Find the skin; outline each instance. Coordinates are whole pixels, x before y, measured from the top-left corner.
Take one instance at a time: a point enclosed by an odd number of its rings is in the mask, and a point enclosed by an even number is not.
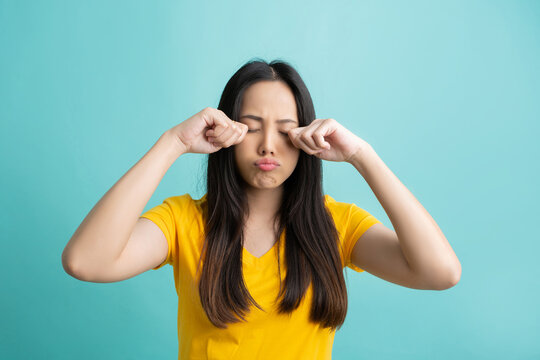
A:
[[[271,224],[279,208],[282,198],[284,181],[291,175],[297,164],[300,153],[300,149],[294,146],[288,134],[289,130],[299,127],[297,111],[294,95],[288,86],[280,81],[260,81],[250,86],[244,93],[243,102],[238,121],[248,126],[248,131],[244,139],[241,143],[234,145],[235,162],[240,173],[247,185],[246,190],[249,207],[250,218],[248,222],[260,224]],[[269,158],[277,161],[280,166],[270,171],[264,171],[254,165],[255,161],[262,158]],[[262,121],[241,117],[249,114],[262,118]],[[279,119],[290,119],[294,121],[278,123]]]

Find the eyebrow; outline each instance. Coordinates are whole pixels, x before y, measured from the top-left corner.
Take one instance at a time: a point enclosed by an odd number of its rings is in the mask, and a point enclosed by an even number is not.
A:
[[[250,114],[241,116],[240,115],[240,119],[245,118],[249,118],[258,121],[263,121],[263,118],[253,115],[248,115]],[[297,123],[295,120],[291,119],[280,119],[275,121],[277,122],[275,123],[286,123],[290,122]]]

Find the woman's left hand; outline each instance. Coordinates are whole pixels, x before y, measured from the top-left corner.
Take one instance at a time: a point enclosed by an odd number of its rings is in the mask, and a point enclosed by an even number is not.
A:
[[[310,125],[291,129],[288,134],[294,146],[304,151],[310,155],[314,155],[323,160],[334,161],[338,162],[345,161],[350,162],[353,155],[363,148],[370,145],[369,144],[341,125],[334,119],[331,118],[327,119],[315,119]]]

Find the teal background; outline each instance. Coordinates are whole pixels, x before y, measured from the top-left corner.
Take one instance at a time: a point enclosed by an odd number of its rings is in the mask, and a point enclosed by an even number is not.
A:
[[[61,252],[84,217],[112,185],[149,150],[163,132],[207,106],[216,107],[226,82],[241,65],[256,57],[286,60],[296,67],[311,92],[318,118],[333,118],[371,144],[382,159],[433,216],[462,262],[462,278],[456,286],[444,291],[415,290],[392,284],[365,272],[360,274],[348,270],[349,310],[345,324],[336,334],[332,359],[540,359],[540,288],[538,218],[540,47],[540,1],[312,1],[259,2],[87,1],[0,1],[0,108],[2,276],[0,359],[173,359],[177,357],[177,299],[170,265],[118,283],[101,284],[78,281],[65,273],[61,264]],[[337,200],[358,204],[391,228],[392,224],[368,185],[349,163],[324,162],[324,190]],[[170,196],[189,193],[195,198],[204,195],[204,154],[185,154],[170,168],[145,209],[151,208]]]

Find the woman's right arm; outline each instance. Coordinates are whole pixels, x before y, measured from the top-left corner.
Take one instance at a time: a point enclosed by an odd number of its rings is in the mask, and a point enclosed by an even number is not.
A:
[[[206,108],[164,133],[146,154],[116,182],[91,210],[70,239],[62,254],[62,263],[66,272],[77,279],[94,282],[111,282],[127,279],[159,265],[165,258],[168,251],[168,243],[160,228],[151,221],[140,217],[146,205],[165,174],[178,157],[185,153],[211,153],[243,141],[247,131],[247,125],[230,120],[221,110]]]
[[[167,131],[158,140],[146,154],[115,183],[91,210],[70,239],[62,254],[62,264],[67,273],[79,279],[89,281],[110,270],[124,249],[137,222],[146,205],[165,174],[178,157],[186,151],[174,135]]]

